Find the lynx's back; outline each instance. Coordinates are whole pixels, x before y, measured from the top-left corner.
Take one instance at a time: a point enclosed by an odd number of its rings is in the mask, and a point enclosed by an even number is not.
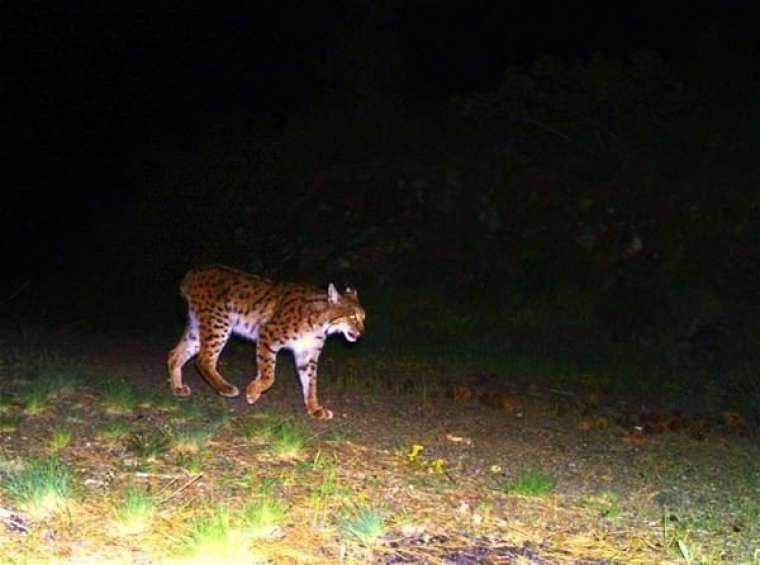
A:
[[[314,320],[316,314],[324,311],[328,305],[327,292],[305,284],[276,282],[270,279],[222,266],[211,266],[188,272],[179,289],[196,315],[209,317],[222,334],[229,324],[233,333],[257,340],[259,328],[276,317],[276,326],[283,332],[291,332],[305,321]]]
[[[257,356],[258,376],[247,388],[247,401],[252,404],[273,382],[276,354],[282,347],[294,352],[309,412],[318,417],[321,409],[316,400],[316,363],[327,335],[340,332],[350,341],[356,341],[363,332],[365,313],[359,302],[356,291],[348,288],[341,295],[331,283],[326,291],[307,284],[280,282],[227,267],[215,265],[189,271],[179,288],[188,304],[188,325],[181,341],[170,354],[168,363],[173,392],[181,397],[191,393],[188,387],[182,383],[181,366],[197,353],[199,371],[224,396],[235,396],[240,392],[219,374],[216,368],[217,358],[232,333],[257,341]]]

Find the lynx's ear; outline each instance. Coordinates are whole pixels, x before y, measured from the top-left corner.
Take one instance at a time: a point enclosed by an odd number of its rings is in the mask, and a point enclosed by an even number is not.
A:
[[[334,304],[338,303],[341,297],[339,293],[333,283],[330,283],[328,287],[328,301],[330,304]]]
[[[344,291],[344,295],[348,295],[354,298],[354,299],[358,299],[358,295],[357,290],[351,287],[347,286],[346,287]]]

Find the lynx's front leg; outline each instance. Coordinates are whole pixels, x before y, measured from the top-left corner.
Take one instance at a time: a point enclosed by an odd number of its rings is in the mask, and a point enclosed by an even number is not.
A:
[[[307,412],[311,416],[318,419],[328,420],[333,417],[333,413],[319,404],[317,393],[317,377],[318,361],[321,351],[322,342],[319,342],[319,346],[303,349],[294,349],[294,358],[302,386],[304,400]]]
[[[276,358],[279,347],[273,346],[271,337],[266,331],[262,331],[256,345],[257,377],[248,384],[246,391],[246,399],[249,404],[253,404],[258,400],[261,395],[273,385],[275,378],[275,374]]]

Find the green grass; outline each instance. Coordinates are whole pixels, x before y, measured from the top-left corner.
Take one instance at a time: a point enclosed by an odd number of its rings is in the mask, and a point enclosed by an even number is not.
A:
[[[16,371],[23,377],[23,386],[26,392],[22,399],[22,404],[25,412],[30,415],[36,415],[48,409],[53,401],[70,395],[76,390],[81,381],[84,369],[80,364],[64,360],[46,353],[41,353],[31,359],[25,358],[17,361]]]
[[[221,505],[212,509],[207,515],[195,518],[190,524],[189,530],[187,534],[187,544],[192,554],[205,553],[215,554],[219,546],[226,546],[230,539],[231,535],[231,519],[229,511],[226,506]]]
[[[516,479],[510,481],[503,485],[503,490],[509,494],[513,494],[538,497],[547,495],[553,491],[557,483],[557,478],[552,474],[538,468],[532,468],[521,472]]]
[[[133,427],[131,423],[126,420],[118,419],[119,420],[114,420],[101,426],[97,430],[97,435],[110,440],[119,440],[129,435],[132,431]]]
[[[76,391],[87,371],[86,367],[78,361],[63,358],[56,354],[43,349],[30,349],[24,348],[22,353],[17,352],[14,362],[14,372],[20,376],[27,385],[46,394],[52,398],[60,398],[71,394]]]
[[[387,512],[380,507],[369,505],[359,505],[346,509],[338,522],[339,531],[344,535],[357,541],[363,545],[368,546],[372,546],[385,532],[385,524],[387,516]]]
[[[437,493],[441,493],[451,488],[451,484],[445,475],[434,473],[427,473],[423,474],[418,474],[409,478],[409,484],[420,489],[428,489]]]
[[[34,416],[46,411],[52,403],[52,398],[47,390],[40,388],[33,388],[25,397],[23,403],[24,411],[27,415]]]
[[[180,423],[198,419],[204,417],[204,410],[201,404],[197,401],[193,399],[185,399],[181,400],[177,400],[175,405],[171,408],[174,413],[173,420]]]
[[[205,514],[191,521],[185,536],[185,548],[192,563],[255,563],[258,556],[250,549],[250,542],[244,528],[236,517],[231,514],[225,505],[217,505]]]
[[[57,429],[53,431],[47,445],[48,449],[53,452],[57,452],[67,446],[71,441],[73,433],[71,429],[67,428],[60,429]]]
[[[261,438],[267,441],[272,452],[281,457],[296,457],[301,453],[306,443],[307,438],[306,431],[303,425],[291,419],[274,416],[266,418],[257,428],[247,430],[246,435]]]
[[[150,525],[156,513],[158,502],[153,494],[130,484],[125,490],[122,500],[115,509],[115,522],[119,533],[126,535],[135,534],[145,531]]]
[[[315,507],[320,508],[324,507],[325,501],[340,494],[346,493],[339,483],[336,470],[332,469],[323,473],[321,479],[318,484],[310,489],[311,493],[310,497]]]
[[[298,462],[296,466],[297,469],[302,472],[308,472],[331,471],[335,470],[339,462],[338,456],[335,454],[326,454],[318,449],[312,458],[304,461]]]
[[[253,482],[255,482],[259,496],[266,497],[271,497],[276,488],[289,484],[288,480],[284,476],[268,477],[260,477],[262,478],[255,477],[252,473],[247,476],[246,480]]]
[[[200,473],[202,469],[203,460],[200,453],[179,453],[174,463],[189,473],[194,475]]]
[[[339,479],[336,469],[329,469],[321,472],[321,476],[318,482],[309,488],[309,504],[311,511],[312,527],[317,528],[322,527],[324,521],[329,521],[329,517],[331,510],[335,507],[337,502],[350,496],[351,492]]]
[[[176,411],[180,409],[182,403],[183,402],[168,392],[153,392],[155,393],[145,395],[139,402],[140,407],[154,408],[158,410],[171,411]]]
[[[356,436],[354,432],[348,429],[344,428],[330,428],[320,435],[320,439],[321,438],[325,441],[330,442],[341,443],[349,441]]]
[[[217,427],[212,425],[207,425],[199,427],[169,430],[168,434],[172,449],[176,452],[182,454],[196,454],[204,448],[217,431]]]
[[[224,401],[219,402],[214,405],[206,406],[202,418],[208,425],[217,429],[224,427],[230,424],[231,418],[229,408],[223,403]]]
[[[132,433],[129,437],[127,447],[130,452],[149,461],[153,461],[160,455],[168,451],[170,444],[170,439],[167,434],[160,430],[151,430],[147,431],[139,430]]]
[[[44,368],[43,374],[36,380],[36,384],[48,393],[51,398],[61,398],[72,395],[81,384],[82,378],[85,372],[85,368],[80,364],[68,361],[60,361]]]
[[[14,407],[14,403],[12,399],[9,395],[5,394],[0,390],[0,414],[10,411]],[[1,365],[0,368],[1,370]]]
[[[602,517],[608,519],[614,519],[619,516],[621,511],[619,503],[619,496],[615,493],[611,491],[604,491],[597,495],[589,497],[586,501],[587,506],[597,512]]]
[[[285,508],[281,501],[271,495],[261,496],[260,499],[247,505],[242,514],[242,521],[246,528],[255,537],[269,537],[279,530],[279,526],[283,521],[285,517]]]
[[[17,414],[4,414],[0,416],[0,432],[11,432],[15,431],[24,419],[23,415]]]
[[[118,415],[129,414],[138,406],[138,398],[135,388],[129,383],[123,380],[116,380],[108,383],[105,390],[102,401],[103,406],[107,413]]]
[[[11,473],[5,478],[4,488],[19,505],[25,511],[33,518],[45,518],[63,509],[72,499],[73,492],[72,485],[72,474],[57,458],[52,457],[45,459],[29,461],[21,471]]]
[[[717,563],[722,561],[719,548],[711,544],[706,544],[700,540],[694,529],[694,526],[687,523],[672,522],[668,515],[663,515],[661,522],[663,540],[666,547],[670,549],[672,553],[685,563],[689,564],[696,563]]]

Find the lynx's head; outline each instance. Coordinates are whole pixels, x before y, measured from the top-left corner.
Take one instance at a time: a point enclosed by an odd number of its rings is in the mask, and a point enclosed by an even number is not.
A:
[[[328,288],[328,302],[330,315],[328,329],[328,334],[342,333],[348,341],[355,342],[362,334],[364,330],[365,311],[360,304],[356,290],[351,288],[347,287],[341,295],[331,282]]]

